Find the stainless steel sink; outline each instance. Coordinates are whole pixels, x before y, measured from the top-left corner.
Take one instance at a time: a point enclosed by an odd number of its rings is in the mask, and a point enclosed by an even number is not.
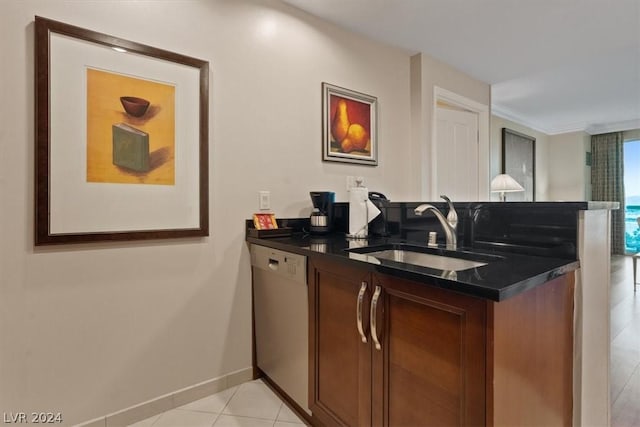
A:
[[[398,262],[416,265],[429,268],[451,271],[461,271],[486,265],[488,263],[452,257],[437,255],[398,249],[390,249],[386,250],[378,251],[366,253],[366,255],[380,259],[384,259]]]
[[[358,259],[362,261],[377,264],[381,264],[383,260],[419,266],[449,272],[461,271],[484,266],[491,262],[501,260],[503,257],[498,256],[465,251],[452,251],[436,248],[432,248],[408,244],[386,244],[382,245],[368,246],[348,250],[350,258]]]

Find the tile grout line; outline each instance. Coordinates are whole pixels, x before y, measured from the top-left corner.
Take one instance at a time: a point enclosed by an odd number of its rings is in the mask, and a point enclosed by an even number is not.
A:
[[[280,397],[276,395],[279,401],[279,408],[274,418],[266,418],[254,416],[231,414],[225,414],[224,411],[227,407],[236,393],[238,393],[241,386],[247,384],[252,383],[259,384],[272,393],[273,393],[268,387],[262,380],[258,379],[259,380],[248,381],[237,386],[237,387],[233,394],[223,409],[223,412],[219,415],[225,415],[239,418],[256,420],[265,421],[271,421],[273,427],[278,422],[278,418],[282,410],[284,403]],[[288,423],[293,426],[297,424],[292,423]]]
[[[151,423],[150,427],[151,427],[158,422],[158,421],[166,411],[164,412],[163,412],[157,415],[156,419]]]
[[[216,416],[216,417],[211,425],[211,427],[214,427],[219,418],[220,418],[221,414],[222,413],[218,413]]]
[[[227,401],[221,411],[220,414],[221,415],[225,414],[224,412],[233,398],[238,392],[240,388],[244,383],[243,383],[236,386],[235,385],[235,389],[231,395],[227,400]]]
[[[614,401],[612,402],[611,407],[611,424],[613,424],[614,419],[617,418],[614,413],[613,411],[613,407],[615,404],[617,400],[625,391],[628,387],[631,380],[636,374],[640,375],[640,361],[629,376],[624,386]]]
[[[280,407],[273,422],[272,426],[275,427],[276,422],[278,422],[278,419],[283,407],[284,403],[282,402],[281,401]]]
[[[225,403],[225,404],[220,412],[201,411],[189,409],[182,409],[187,404],[177,407],[172,407],[170,410],[161,412],[161,413],[156,415],[156,418],[149,427],[153,427],[162,417],[166,413],[172,411],[182,411],[188,413],[198,413],[214,415],[216,416],[212,425],[213,426],[220,416],[223,415],[222,411],[227,407],[231,399],[237,392],[241,384],[240,385],[234,386],[235,388],[234,392],[230,396]],[[228,389],[225,389],[218,392],[219,393],[224,391]],[[207,396],[203,398],[210,397],[211,396]]]
[[[235,386],[234,385],[235,389],[231,394],[224,405],[219,414],[217,414],[216,418],[213,423],[212,426],[213,427],[224,413],[224,411],[227,407],[242,385],[243,384],[239,384]]]
[[[634,368],[631,373],[626,379],[624,384],[620,389],[616,396],[612,399],[611,404],[611,409],[612,411],[613,407],[618,399],[623,393],[624,391],[627,387],[633,376],[640,366],[640,362],[638,362]]]
[[[225,414],[218,414],[221,416],[223,415],[235,418],[239,418],[255,420],[266,421],[274,421],[274,424],[277,420],[269,418],[263,418],[252,416],[241,415]],[[285,421],[280,421],[283,422],[287,422]],[[289,423],[292,424],[294,423]]]
[[[634,324],[633,318],[625,323],[615,335],[616,336],[611,336],[610,343],[610,345],[614,345],[614,342],[617,337],[623,332],[624,332],[626,328]],[[612,310],[609,312],[611,313],[614,311]]]

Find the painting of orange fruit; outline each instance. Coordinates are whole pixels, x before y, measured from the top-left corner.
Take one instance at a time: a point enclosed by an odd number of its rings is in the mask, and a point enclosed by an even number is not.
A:
[[[325,132],[326,141],[325,160],[343,161],[355,163],[376,164],[377,160],[375,154],[375,138],[376,98],[323,83],[325,98],[324,112]]]

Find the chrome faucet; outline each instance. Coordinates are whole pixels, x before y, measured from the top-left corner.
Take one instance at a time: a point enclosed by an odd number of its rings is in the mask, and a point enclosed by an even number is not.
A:
[[[446,218],[444,216],[436,207],[430,204],[420,204],[414,211],[415,215],[420,216],[426,211],[430,209],[440,222],[444,230],[446,239],[446,250],[457,250],[457,232],[456,232],[458,220],[457,212],[455,211],[452,201],[445,195],[439,196],[449,204],[449,211]]]

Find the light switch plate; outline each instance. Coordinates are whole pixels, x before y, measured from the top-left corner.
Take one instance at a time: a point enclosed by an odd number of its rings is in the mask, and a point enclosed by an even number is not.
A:
[[[260,191],[259,194],[259,209],[262,210],[266,210],[270,209],[270,191]]]

